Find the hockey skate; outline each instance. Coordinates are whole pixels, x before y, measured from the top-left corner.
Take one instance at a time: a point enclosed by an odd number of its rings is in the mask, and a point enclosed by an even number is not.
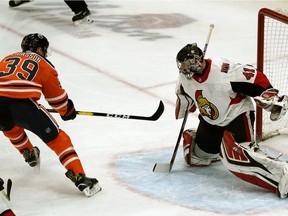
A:
[[[194,151],[195,145],[196,131],[194,130],[189,129],[183,132],[183,152],[185,161],[187,166],[207,166],[211,164],[213,162],[219,161],[220,159],[219,154],[207,157],[200,157],[196,156]]]
[[[28,149],[27,148],[22,150],[21,152],[25,160],[25,162],[27,162],[31,167],[35,167],[36,165],[39,166],[40,162],[40,149],[39,151],[38,147],[33,147],[33,149],[31,151]]]
[[[68,170],[65,174],[67,178],[68,178],[74,183],[76,187],[88,197],[92,196],[98,192],[100,192],[102,189],[98,183],[98,180],[95,178],[89,178],[82,174],[75,174],[72,170]]]
[[[90,17],[91,13],[89,9],[88,8],[84,11],[82,11],[78,13],[74,16],[73,16],[72,20],[75,24],[76,25],[85,24],[83,23],[88,23],[88,24],[93,22],[93,21]]]
[[[32,0],[9,0],[9,6],[12,7],[16,7],[25,3],[27,3],[31,1]]]

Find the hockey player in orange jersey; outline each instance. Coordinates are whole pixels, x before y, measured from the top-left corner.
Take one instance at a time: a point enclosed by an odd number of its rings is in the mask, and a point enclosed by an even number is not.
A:
[[[26,162],[32,167],[39,165],[40,159],[40,150],[32,145],[24,129],[26,129],[37,135],[51,149],[57,154],[61,163],[67,170],[66,175],[76,186],[79,190],[84,192],[86,196],[91,196],[101,190],[97,180],[98,179],[86,177],[84,170],[71,141],[69,137],[64,131],[60,129],[57,123],[44,107],[37,103],[42,94],[51,107],[56,110],[64,121],[75,119],[76,113],[73,102],[68,96],[66,92],[61,86],[57,72],[52,64],[46,59],[49,43],[46,37],[38,33],[25,35],[21,43],[22,51],[6,56],[0,63],[0,129],[16,148],[24,157]]]

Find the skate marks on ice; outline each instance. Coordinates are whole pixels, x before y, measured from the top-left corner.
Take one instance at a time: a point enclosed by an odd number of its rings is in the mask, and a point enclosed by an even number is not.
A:
[[[115,162],[115,167],[117,179],[129,189],[142,195],[157,199],[188,208],[220,213],[223,214],[235,214],[240,213],[245,214],[254,213],[271,212],[281,209],[288,209],[287,204],[287,200],[278,198],[275,194],[253,185],[245,182],[235,177],[223,166],[221,162],[216,162],[208,167],[199,167],[187,168],[183,162],[181,152],[178,152],[173,169],[170,173],[155,173],[151,171],[155,162],[168,163],[171,156],[172,149],[157,150],[156,152],[134,153],[123,155],[118,155]]]
[[[195,22],[193,18],[177,13],[150,13],[128,14],[124,11],[130,10],[124,6],[111,3],[99,2],[88,2],[91,13],[91,17],[94,21],[93,23],[76,26],[71,21],[73,14],[67,6],[63,3],[43,1],[35,1],[17,8],[9,9],[12,10],[17,11],[19,17],[33,19],[44,23],[54,27],[60,31],[68,33],[77,38],[91,38],[103,36],[101,32],[106,32],[107,29],[113,32],[126,35],[126,36],[139,38],[141,40],[156,41],[154,40],[172,38],[172,36],[157,30],[176,28]],[[111,15],[111,10],[116,9]]]

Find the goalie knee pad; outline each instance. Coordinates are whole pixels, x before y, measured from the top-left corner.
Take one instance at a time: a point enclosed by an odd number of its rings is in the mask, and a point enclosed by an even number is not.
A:
[[[191,129],[188,129],[183,132],[183,155],[187,166],[207,166],[211,164],[211,163],[215,161],[219,161],[220,159],[218,155],[214,155],[206,153],[206,155],[202,157],[197,156],[195,153],[195,145],[196,131]]]

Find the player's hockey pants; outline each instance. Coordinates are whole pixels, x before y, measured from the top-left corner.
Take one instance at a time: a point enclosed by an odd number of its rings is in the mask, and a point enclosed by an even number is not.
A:
[[[233,136],[236,142],[240,143],[242,142],[251,141],[254,139],[253,134],[253,126],[255,119],[255,115],[253,111],[243,113],[237,117],[231,122],[226,126],[223,127],[215,125],[211,125],[204,120],[202,116],[199,115],[199,119],[200,121],[196,133],[196,140],[195,140],[197,144],[200,149],[207,153],[214,154],[219,154],[224,131],[225,130],[229,131]]]
[[[53,118],[43,107],[32,100],[28,99],[12,99],[0,97],[0,129],[3,131],[8,131],[12,129],[16,125],[24,128],[34,133],[46,143],[50,142],[51,140],[55,139],[59,132],[59,128],[56,122]]]

